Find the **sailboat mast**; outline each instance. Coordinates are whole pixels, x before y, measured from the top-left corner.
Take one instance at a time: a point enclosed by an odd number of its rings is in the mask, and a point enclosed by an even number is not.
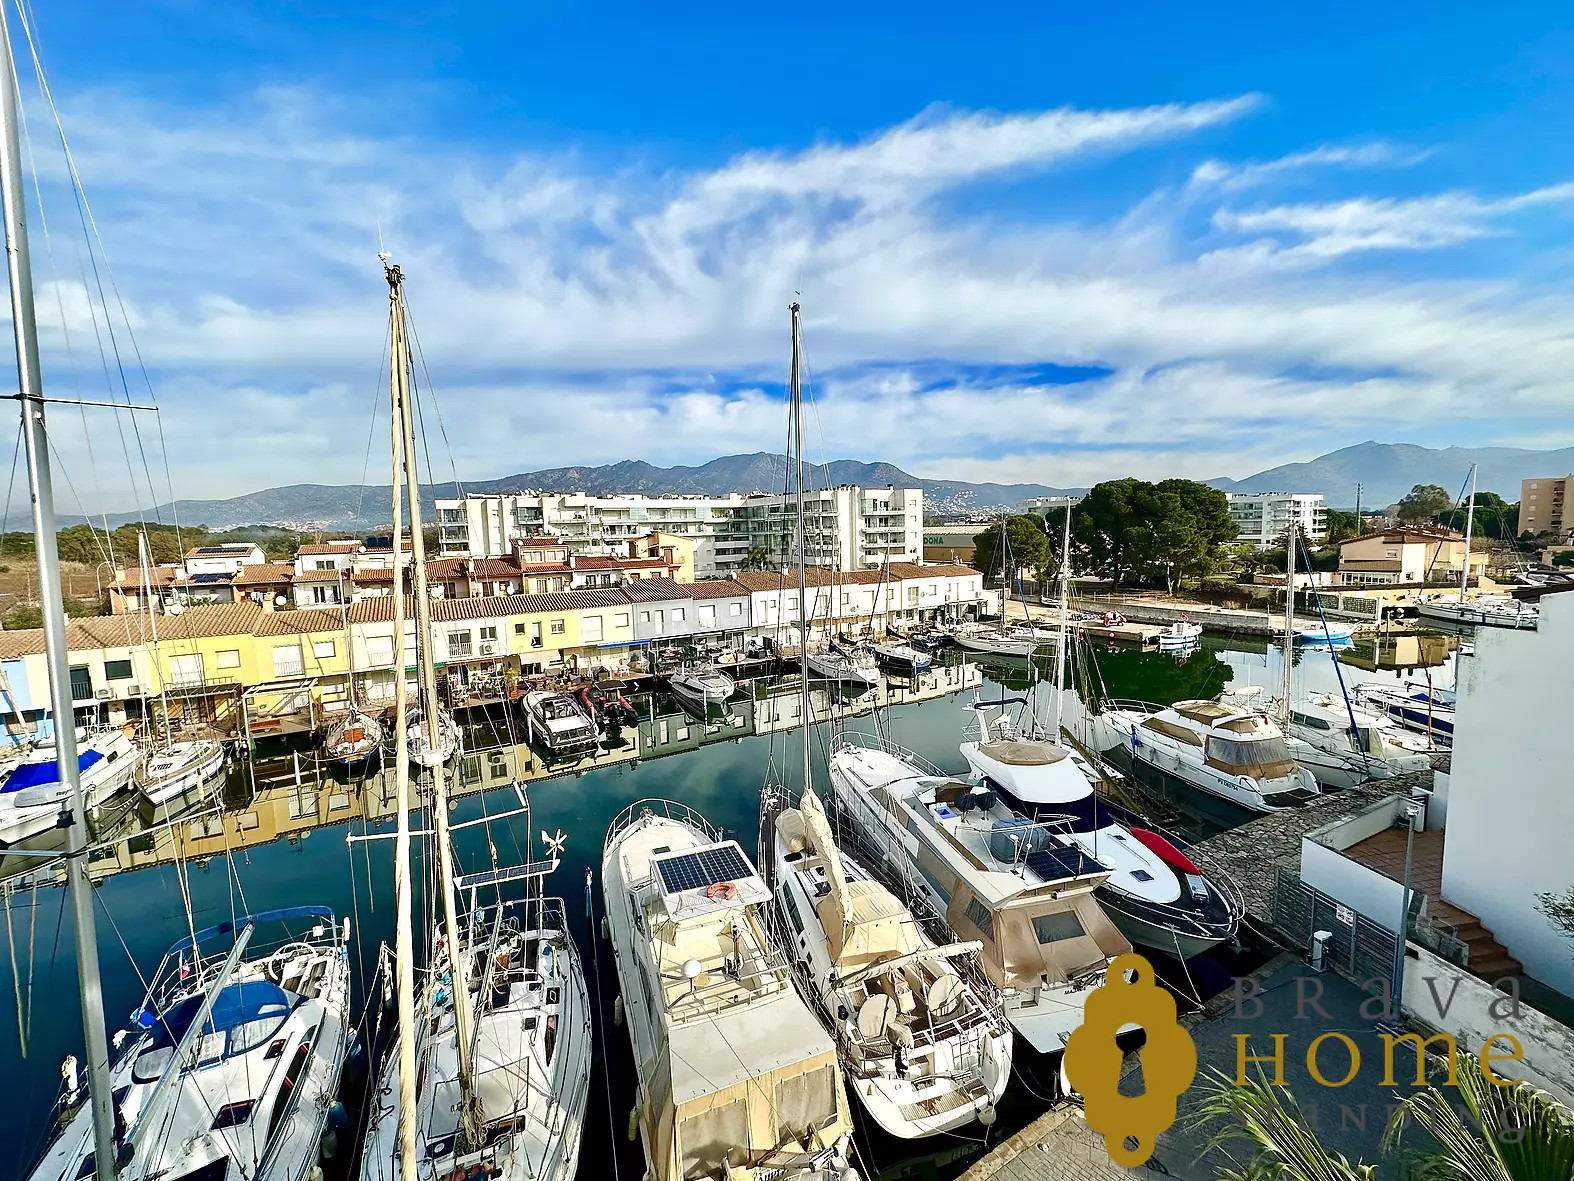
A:
[[[1055,689],[1051,741],[1058,744],[1061,740],[1062,704],[1064,684],[1066,651],[1069,625],[1069,586],[1071,575],[1070,555],[1071,521],[1071,507],[1069,502],[1064,511],[1062,546],[1060,560],[1060,587],[1055,679]]]
[[[394,565],[393,614],[395,660],[395,770],[397,827],[395,849],[396,951],[399,1096],[400,1181],[417,1181],[416,1092],[412,894],[409,813],[411,805],[409,753],[405,739],[408,713],[408,689],[404,670],[405,596],[402,550],[403,515],[401,475],[404,464],[402,417],[400,410],[402,399],[403,322],[398,270],[383,257],[390,293],[392,355],[390,364],[393,558]]]
[[[1288,726],[1291,709],[1291,703],[1295,633],[1294,628],[1294,588],[1296,567],[1297,523],[1292,516],[1287,531],[1286,599],[1282,653],[1283,662],[1281,715],[1284,722]]]
[[[1465,537],[1465,551],[1460,582],[1460,603],[1465,601],[1470,562],[1470,554],[1473,529],[1473,519],[1474,503],[1476,498],[1477,464],[1471,464],[1470,479]]]
[[[436,751],[442,745],[435,671],[430,651],[433,632],[425,562],[416,443],[410,379],[410,355],[405,333],[401,275],[395,267],[389,280],[394,289],[400,326],[397,340],[402,353],[399,372],[404,391],[400,406],[405,460],[405,477],[411,525],[413,589],[424,727],[429,749]],[[473,1145],[479,1134],[473,1080],[473,1020],[457,912],[453,875],[455,867],[449,823],[445,770],[440,759],[433,766],[433,825],[437,851],[438,881],[453,981],[455,1032],[463,1127]],[[407,738],[402,730],[395,740],[403,744]]]
[[[808,645],[810,632],[806,590],[806,529],[800,376],[801,331],[800,326],[800,305],[794,301],[790,306],[791,322],[790,413],[793,443],[794,477],[799,542],[798,549],[799,624],[800,640],[803,788],[805,792],[811,788],[811,734],[812,702],[809,680]]]
[[[33,287],[27,235],[23,176],[19,140],[19,100],[4,3],[0,3],[0,124],[0,187],[22,418],[32,503],[36,558],[58,769],[69,794],[68,881],[71,900],[95,1151],[94,1170],[98,1181],[114,1181],[116,1173],[115,1119],[97,949],[92,887],[87,875],[88,817],[79,769],[55,519]]]

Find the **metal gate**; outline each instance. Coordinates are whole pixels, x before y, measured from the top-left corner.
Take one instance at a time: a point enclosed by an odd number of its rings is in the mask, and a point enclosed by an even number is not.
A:
[[[1385,927],[1304,883],[1296,873],[1277,867],[1272,912],[1274,925],[1295,943],[1310,950],[1315,932],[1326,931],[1332,934],[1325,951],[1327,966],[1358,985],[1374,978],[1392,979],[1397,947],[1397,936]]]

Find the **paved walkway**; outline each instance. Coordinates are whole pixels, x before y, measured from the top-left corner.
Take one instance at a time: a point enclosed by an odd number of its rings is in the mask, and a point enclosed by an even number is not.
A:
[[[1087,1126],[1076,1107],[1067,1107],[1048,1112],[1000,1145],[965,1173],[962,1181],[1125,1181],[1148,1172],[1143,1169],[1129,1170],[1113,1163],[1107,1154],[1102,1137]]]

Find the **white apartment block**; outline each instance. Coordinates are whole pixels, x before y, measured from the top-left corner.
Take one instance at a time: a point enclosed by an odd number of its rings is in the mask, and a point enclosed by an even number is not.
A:
[[[1230,515],[1239,528],[1238,542],[1265,547],[1281,542],[1294,520],[1303,538],[1310,544],[1320,544],[1326,536],[1326,510],[1323,494],[1295,494],[1284,492],[1262,493],[1227,493]]]
[[[769,563],[777,568],[797,559],[795,496],[779,494],[661,497],[641,495],[592,496],[580,493],[471,494],[471,497],[436,501],[440,548],[444,556],[502,557],[511,553],[516,542],[552,536],[578,552],[621,552],[629,539],[660,531],[693,539],[696,577],[727,575],[743,568],[752,549],[764,549]],[[921,489],[840,487],[806,493],[808,563],[850,570],[873,568],[889,562],[918,562],[922,554],[923,493]]]

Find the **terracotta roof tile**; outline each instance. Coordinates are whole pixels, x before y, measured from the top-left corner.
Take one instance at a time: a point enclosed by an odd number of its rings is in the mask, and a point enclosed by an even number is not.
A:
[[[290,611],[264,612],[252,629],[255,636],[279,636],[312,634],[326,632],[342,632],[344,628],[344,618],[337,610],[306,609]]]
[[[357,550],[362,543],[358,540],[345,539],[347,540],[302,545],[297,548],[297,556],[304,555],[340,555]]]
[[[745,597],[750,593],[749,588],[742,583],[733,579],[702,580],[691,584],[685,584],[684,588],[693,599],[706,599],[728,597]]]
[[[293,566],[288,563],[263,563],[244,566],[234,579],[232,585],[237,587],[254,586],[263,586],[289,582],[294,574]]]
[[[336,582],[345,577],[345,572],[336,570],[306,570],[292,576],[291,581],[303,583],[318,582]]]
[[[668,578],[652,578],[631,581],[619,588],[630,602],[646,602],[662,600],[680,600],[692,598],[688,586],[679,584]]]

